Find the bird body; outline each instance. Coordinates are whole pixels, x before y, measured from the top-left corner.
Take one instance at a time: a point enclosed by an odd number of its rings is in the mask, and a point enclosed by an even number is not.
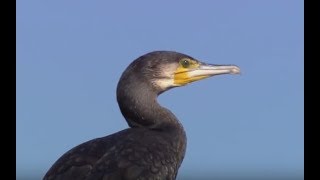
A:
[[[48,179],[81,179],[90,180],[107,179],[113,180],[124,179],[129,180],[142,179],[149,179],[146,177],[154,177],[151,179],[175,179],[177,172],[185,153],[185,137],[179,135],[176,131],[166,132],[156,131],[143,128],[129,128],[105,137],[90,140],[72,149],[61,157],[62,161],[58,161],[47,174]]]
[[[144,55],[132,62],[123,73],[119,81],[117,88],[117,100],[121,111],[129,126],[129,128],[107,136],[88,141],[77,146],[70,150],[58,159],[45,175],[44,180],[68,180],[72,179],[81,180],[172,180],[176,179],[177,173],[185,155],[187,141],[185,132],[182,125],[173,113],[169,110],[161,106],[157,101],[157,96],[170,88],[182,86],[194,81],[200,80],[214,75],[223,74],[238,74],[241,70],[235,66],[207,65],[187,55],[181,53],[168,51],[156,51]]]

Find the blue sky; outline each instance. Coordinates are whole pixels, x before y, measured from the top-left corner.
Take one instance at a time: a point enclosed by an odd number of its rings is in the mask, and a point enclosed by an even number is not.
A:
[[[222,64],[237,64],[243,72],[240,76],[232,75],[217,76],[179,88],[173,89],[159,96],[159,102],[173,112],[180,119],[187,133],[188,143],[186,155],[178,175],[180,179],[189,176],[236,176],[240,174],[257,174],[265,176],[280,174],[303,175],[303,166],[304,91],[303,68],[304,64],[303,37],[303,0],[255,0],[149,1],[71,1],[59,0],[51,1],[31,0],[27,1],[17,0],[17,66],[17,91],[16,160],[17,177],[33,177],[40,179],[51,166],[64,152],[81,143],[91,139],[111,134],[127,127],[116,102],[115,91],[118,79],[123,71],[131,61],[141,55],[154,50],[172,50],[184,53],[207,63]]]

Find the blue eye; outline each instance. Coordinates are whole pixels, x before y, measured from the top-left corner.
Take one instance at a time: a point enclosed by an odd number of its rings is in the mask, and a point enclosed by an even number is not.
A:
[[[181,61],[180,59],[180,63],[184,68],[188,68],[190,65],[190,61],[187,59],[182,59]]]

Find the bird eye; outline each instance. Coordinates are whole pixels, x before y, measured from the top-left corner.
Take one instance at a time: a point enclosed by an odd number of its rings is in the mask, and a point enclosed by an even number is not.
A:
[[[186,59],[182,59],[180,62],[180,63],[184,68],[188,68],[190,65],[190,61]]]

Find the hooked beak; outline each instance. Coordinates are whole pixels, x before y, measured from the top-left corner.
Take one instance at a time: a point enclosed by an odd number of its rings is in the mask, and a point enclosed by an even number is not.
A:
[[[188,75],[191,77],[195,77],[204,76],[208,77],[216,75],[225,74],[240,74],[240,68],[234,65],[218,65],[204,64],[200,64],[200,66],[196,69],[189,71]]]
[[[213,76],[223,74],[240,74],[240,68],[234,65],[216,65],[200,63],[198,67],[194,68],[191,68],[186,71],[182,72],[183,73],[176,74],[175,79],[175,84],[179,86],[185,85],[189,83],[207,78]]]

